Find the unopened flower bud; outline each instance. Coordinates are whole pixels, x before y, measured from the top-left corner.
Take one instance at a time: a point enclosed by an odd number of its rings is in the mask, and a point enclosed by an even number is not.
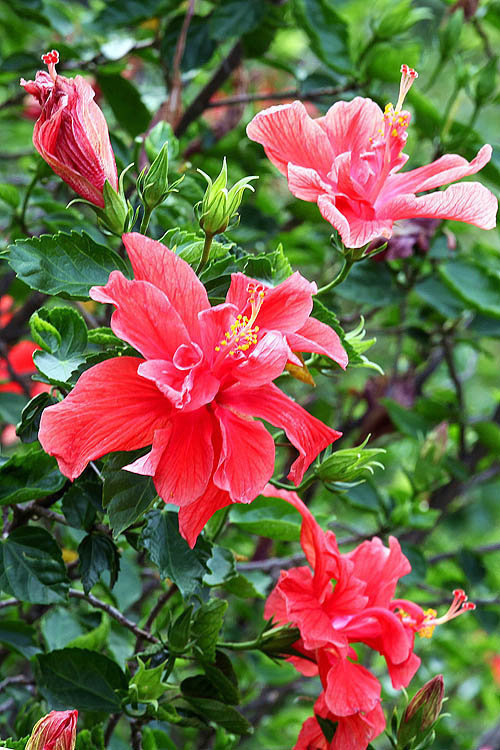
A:
[[[296,653],[292,647],[300,638],[300,632],[297,628],[293,628],[288,626],[279,626],[266,631],[261,635],[260,650],[271,656],[278,656],[295,654]]]
[[[163,202],[174,186],[173,184],[169,189],[168,176],[168,144],[166,141],[149,168],[142,171],[137,182],[138,191],[141,199],[145,207],[151,211]]]
[[[415,695],[408,705],[405,712],[398,731],[398,746],[404,747],[414,739],[418,744],[427,736],[439,717],[444,697],[444,683],[442,675],[437,675],[426,683]]]
[[[241,179],[231,189],[227,190],[227,169],[226,160],[224,157],[222,169],[214,183],[207,174],[198,170],[205,178],[208,184],[201,206],[199,221],[201,227],[206,234],[211,236],[225,231],[231,220],[236,214],[241,203],[244,190],[248,188],[253,191],[253,187],[249,183],[257,176],[249,176]]]
[[[53,711],[38,721],[34,728],[26,746],[26,750],[74,750],[76,739],[76,727],[78,715],[78,711],[74,710],[66,711]]]

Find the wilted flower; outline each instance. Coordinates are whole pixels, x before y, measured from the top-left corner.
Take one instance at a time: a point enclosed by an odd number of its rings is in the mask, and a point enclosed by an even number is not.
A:
[[[66,711],[53,711],[38,721],[34,728],[26,746],[26,750],[73,750],[76,739],[76,727],[78,715],[78,711],[74,710]]]
[[[345,368],[348,358],[334,330],[310,316],[316,287],[297,272],[272,289],[240,273],[233,274],[225,303],[211,308],[205,288],[189,265],[163,245],[137,233],[122,236],[134,271],[134,280],[127,280],[120,271],[112,271],[106,287],[93,287],[89,293],[96,300],[117,306],[110,323],[115,334],[132,345],[143,357],[123,356],[103,361],[83,373],[72,392],[61,403],[43,410],[39,438],[45,450],[57,458],[62,473],[73,479],[82,473],[89,461],[112,451],[133,450],[152,445],[151,451],[126,468],[132,472],[152,476],[160,497],[179,506],[179,528],[192,546],[205,523],[217,510],[232,503],[252,501],[263,489],[274,471],[275,444],[270,434],[255,416],[283,429],[300,454],[292,465],[289,476],[297,485],[316,455],[341,435],[310,415],[271,382],[283,373],[287,362],[302,366],[294,351],[324,353]]]
[[[428,165],[403,173],[397,173],[409,158],[401,152],[406,144],[410,113],[402,109],[404,98],[417,75],[416,71],[403,64],[399,99],[395,108],[389,103],[383,112],[370,98],[355,97],[351,102],[340,101],[334,104],[323,118],[310,119],[302,102],[272,107],[257,114],[247,127],[247,136],[263,145],[270,160],[287,177],[290,190],[297,198],[317,202],[321,213],[339,232],[346,248],[362,247],[377,237],[391,238],[394,220],[420,217],[458,220],[486,229],[494,228],[498,201],[490,191],[475,181],[452,186],[443,191],[426,193],[432,190],[478,172],[491,159],[492,147],[486,144],[470,163],[458,155],[445,155]]]
[[[114,191],[118,191],[118,180],[115,160],[104,115],[94,100],[95,93],[91,85],[81,76],[69,79],[56,73],[55,66],[60,56],[55,49],[41,57],[48,67],[48,72],[38,71],[34,82],[21,79],[21,85],[38,100],[41,106],[41,113],[34,127],[33,144],[42,157],[65,182],[82,197],[97,206],[104,208],[105,202],[103,195],[104,184],[107,180]]]

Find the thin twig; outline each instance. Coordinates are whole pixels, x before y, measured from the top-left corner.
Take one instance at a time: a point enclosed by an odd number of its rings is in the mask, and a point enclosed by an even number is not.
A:
[[[431,565],[439,562],[443,560],[451,559],[458,556],[461,553],[462,549],[455,550],[441,553],[428,558],[427,563]],[[500,551],[500,543],[494,543],[476,547],[470,550],[469,551],[475,554],[484,554],[492,552]]]
[[[120,624],[127,628],[138,637],[142,638],[152,643],[157,644],[161,642],[155,636],[139,627],[133,622],[127,618],[117,609],[111,605],[100,600],[92,594],[87,594],[75,589],[69,589],[69,594],[70,598],[80,599],[105,612]]]
[[[15,598],[9,598],[11,599],[7,599],[0,601],[0,610],[8,607],[17,605],[22,603],[17,599]]]
[[[187,35],[190,23],[195,10],[195,4],[196,0],[190,0],[188,8],[178,37],[173,60],[170,90],[170,94],[166,105],[165,120],[175,127],[180,118],[182,103],[181,99],[182,89],[182,81],[181,64],[186,45]]]
[[[279,92],[273,91],[265,93],[245,94],[218,99],[207,103],[206,108],[217,108],[227,106],[231,106],[260,101],[274,100],[299,99],[308,101],[318,99],[324,97],[332,97],[360,87],[360,83],[351,80],[350,82],[341,86],[331,87],[323,87],[307,91],[303,91],[299,88],[284,90]]]
[[[159,596],[157,601],[150,613],[144,627],[146,631],[150,632],[152,624],[166,603],[176,592],[178,590],[176,584],[172,584],[168,589]],[[135,649],[136,654],[142,649],[143,639],[142,637],[138,637],[136,642]]]
[[[11,685],[28,685],[33,684],[33,680],[23,675],[14,675],[4,679],[4,680],[0,682],[0,693],[4,691],[5,689]]]
[[[121,715],[122,714],[118,713],[111,715],[105,731],[104,741],[105,747],[109,744],[115,728],[119,720]]]

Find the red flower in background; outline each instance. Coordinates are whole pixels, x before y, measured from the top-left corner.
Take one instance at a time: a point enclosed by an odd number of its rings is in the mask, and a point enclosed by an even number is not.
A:
[[[384,112],[369,98],[357,97],[349,102],[342,101],[334,104],[323,117],[312,120],[301,102],[272,107],[257,114],[247,127],[248,137],[262,144],[269,159],[287,178],[290,191],[300,199],[317,202],[321,213],[339,232],[345,245],[351,248],[361,247],[377,237],[391,238],[394,220],[414,218],[455,219],[489,230],[495,226],[497,200],[489,190],[475,181],[454,185],[445,190],[417,197],[416,193],[432,190],[478,172],[491,158],[492,148],[486,144],[470,163],[458,155],[446,155],[428,165],[403,173],[397,173],[409,158],[401,152],[406,144],[410,113],[402,109],[404,98],[417,73],[403,64],[399,99],[395,109],[389,103]]]
[[[390,536],[388,548],[377,538],[364,542],[347,554],[340,554],[334,532],[322,530],[297,494],[267,486],[264,495],[281,497],[291,503],[302,515],[301,544],[310,567],[305,566],[282,571],[277,585],[268,598],[265,609],[265,618],[273,618],[280,624],[289,623],[300,630],[301,638],[293,647],[305,657],[289,657],[297,669],[306,675],[319,674],[324,689],[314,709],[317,714],[338,724],[330,745],[326,742],[316,719],[310,719],[304,726],[295,750],[365,750],[369,742],[383,730],[385,723],[380,705],[381,685],[371,672],[357,662],[357,655],[351,644],[362,643],[384,656],[394,689],[406,687],[419,667],[420,660],[413,652],[415,634],[430,638],[434,627],[474,608],[462,590],[454,591],[455,598],[448,612],[439,619],[433,610],[424,611],[411,601],[393,599],[398,579],[410,572],[411,567],[395,538]]]
[[[275,443],[257,416],[284,430],[299,454],[288,476],[297,484],[317,454],[341,435],[317,420],[278,389],[271,381],[281,375],[288,361],[300,367],[301,362],[293,352],[319,352],[346,366],[347,356],[334,330],[310,316],[316,286],[296,272],[275,288],[266,287],[241,273],[234,274],[224,303],[211,308],[205,289],[190,266],[162,244],[136,233],[122,236],[135,274],[132,282],[115,270],[105,287],[92,287],[90,294],[95,300],[117,306],[110,323],[115,334],[135,347],[144,358],[124,356],[105,361],[87,370],[64,401],[43,411],[39,439],[46,451],[57,458],[61,472],[72,479],[80,475],[89,461],[112,451],[133,450],[153,444],[150,452],[126,468],[134,472],[152,476],[160,497],[179,506],[179,528],[191,546],[207,521],[217,510],[232,503],[252,501],[261,492],[274,471]]]
[[[70,79],[56,74],[55,66],[59,59],[58,53],[54,50],[41,57],[48,66],[49,72],[38,71],[34,82],[21,79],[21,85],[38,100],[41,106],[41,114],[34,127],[33,142],[36,149],[53,170],[76,192],[85,199],[98,206],[104,207],[103,188],[106,179],[116,191],[118,187],[117,170],[106,121],[102,112],[94,100],[95,93],[91,85],[80,76]]]
[[[67,711],[53,711],[38,721],[34,728],[26,746],[26,750],[73,750],[76,740],[76,728],[78,716],[78,710],[69,710]]]

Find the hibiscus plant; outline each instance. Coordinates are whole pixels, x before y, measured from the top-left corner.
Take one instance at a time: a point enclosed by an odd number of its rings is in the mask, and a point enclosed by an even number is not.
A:
[[[500,178],[495,117],[500,12],[495,2],[380,0],[372,6],[331,0],[92,0],[17,0],[0,4],[2,146],[0,290],[0,746],[16,750],[232,750],[399,750],[499,748],[499,565],[500,409],[497,359],[500,352],[500,242],[495,229]]]

